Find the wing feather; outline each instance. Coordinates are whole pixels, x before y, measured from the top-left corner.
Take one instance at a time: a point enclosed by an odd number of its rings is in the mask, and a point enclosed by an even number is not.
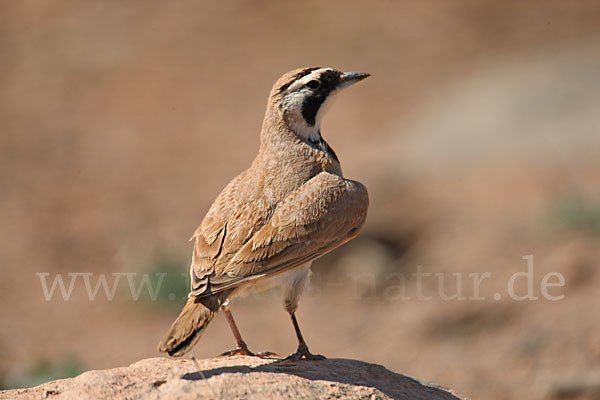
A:
[[[368,195],[363,185],[330,173],[322,172],[288,195],[276,208],[270,220],[245,242],[233,256],[224,258],[225,263],[218,262],[209,276],[203,292],[196,294],[204,296],[232,288],[248,282],[283,272],[325,254],[349,240],[357,234],[365,222],[368,205]]]

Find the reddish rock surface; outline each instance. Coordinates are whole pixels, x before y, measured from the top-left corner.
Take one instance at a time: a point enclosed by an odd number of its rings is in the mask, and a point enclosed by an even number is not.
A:
[[[297,362],[249,357],[234,357],[199,360],[177,360],[162,358],[152,358],[139,361],[127,367],[89,371],[73,378],[54,381],[33,388],[4,391],[0,392],[0,398],[15,399],[78,399],[82,398],[145,399],[213,399],[217,398],[264,399],[316,399],[437,399],[452,400],[466,397],[434,384],[423,382],[391,371],[382,366],[349,359],[330,359],[322,361],[305,361]]]

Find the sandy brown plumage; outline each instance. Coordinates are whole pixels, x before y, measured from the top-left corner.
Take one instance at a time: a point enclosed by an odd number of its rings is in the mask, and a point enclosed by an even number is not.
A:
[[[229,299],[243,293],[268,286],[262,281],[271,280],[283,286],[286,306],[299,333],[294,315],[299,295],[305,283],[311,261],[338,247],[358,234],[365,222],[368,204],[367,191],[362,184],[344,178],[337,157],[320,136],[320,111],[344,84],[344,74],[332,69],[316,68],[291,71],[280,78],[271,90],[261,133],[261,144],[259,153],[249,168],[231,181],[218,196],[192,238],[194,245],[191,268],[191,290],[188,302],[159,345],[159,350],[174,355],[182,355],[193,346],[217,311],[227,306]],[[357,81],[368,75],[364,74],[357,77],[350,74]],[[319,88],[312,89],[315,80],[319,81]],[[315,107],[312,125],[308,122]]]

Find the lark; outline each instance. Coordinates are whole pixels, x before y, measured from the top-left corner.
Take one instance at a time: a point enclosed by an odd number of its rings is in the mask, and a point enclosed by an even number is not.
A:
[[[190,269],[191,289],[186,304],[158,346],[158,350],[175,357],[185,354],[195,345],[217,312],[224,312],[238,346],[224,355],[254,355],[243,340],[229,309],[231,300],[236,297],[266,290],[278,286],[282,288],[284,308],[289,313],[299,344],[296,352],[287,357],[293,360],[317,360],[325,357],[311,354],[301,332],[295,315],[300,297],[308,281],[312,261],[354,238],[365,224],[369,202],[367,190],[361,183],[344,178],[338,157],[321,135],[321,121],[332,101],[341,90],[369,76],[361,72],[344,72],[331,68],[301,68],[284,74],[275,84],[270,92],[260,138],[260,149],[250,167],[232,180],[218,196],[192,237],[194,245]]]

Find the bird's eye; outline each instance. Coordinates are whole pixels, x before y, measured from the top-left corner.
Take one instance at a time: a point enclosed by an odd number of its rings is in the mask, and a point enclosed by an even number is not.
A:
[[[316,89],[320,86],[320,82],[317,80],[312,80],[307,83],[306,82],[306,86],[310,88],[311,89]]]

